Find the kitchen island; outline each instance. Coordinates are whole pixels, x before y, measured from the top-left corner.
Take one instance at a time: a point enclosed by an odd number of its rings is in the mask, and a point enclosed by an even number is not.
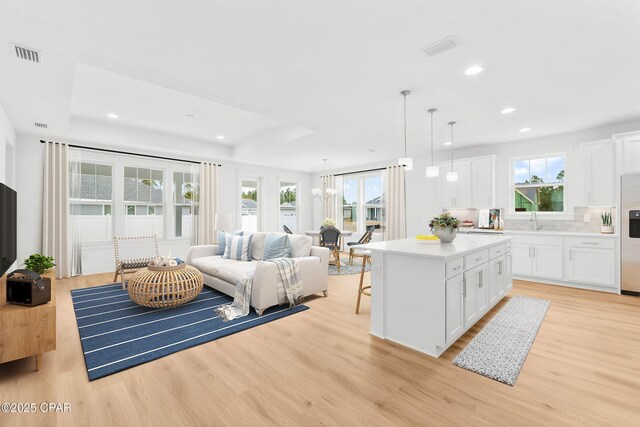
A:
[[[370,333],[377,337],[395,342],[437,358],[506,295],[512,286],[511,271],[511,237],[491,235],[458,235],[453,243],[433,245],[420,243],[414,238],[367,244],[360,247],[371,251],[372,262],[371,277],[372,292]]]

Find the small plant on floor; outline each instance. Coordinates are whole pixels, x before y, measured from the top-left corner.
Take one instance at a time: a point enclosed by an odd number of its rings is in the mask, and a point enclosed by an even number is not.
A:
[[[54,262],[54,258],[40,254],[33,254],[24,260],[23,264],[27,269],[35,272],[39,274],[43,274],[56,265]]]
[[[606,211],[601,214],[602,221],[602,225],[606,227],[611,227],[612,225],[612,215],[610,211]]]

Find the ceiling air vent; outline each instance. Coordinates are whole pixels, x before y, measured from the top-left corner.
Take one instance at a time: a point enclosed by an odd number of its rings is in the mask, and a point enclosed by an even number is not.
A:
[[[454,48],[460,46],[460,42],[454,38],[456,37],[450,36],[445,39],[421,49],[424,55],[428,57],[433,57],[446,51]]]
[[[34,125],[35,127],[40,128],[48,128],[48,125],[47,124],[35,122]]]
[[[15,44],[11,46],[13,46],[16,56],[20,59],[26,60],[31,62],[40,63],[41,57],[40,52],[32,49],[28,48]]]

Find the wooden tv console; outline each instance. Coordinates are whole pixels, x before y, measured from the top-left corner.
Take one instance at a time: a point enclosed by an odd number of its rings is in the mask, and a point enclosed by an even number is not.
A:
[[[43,275],[51,278],[51,302],[32,307],[10,304],[6,304],[6,276],[0,277],[0,363],[7,362],[35,355],[35,367],[38,371],[41,365],[43,353],[56,350],[56,291],[55,275],[53,271]]]

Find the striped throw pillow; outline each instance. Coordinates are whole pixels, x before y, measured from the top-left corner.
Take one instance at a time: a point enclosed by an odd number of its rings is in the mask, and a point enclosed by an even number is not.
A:
[[[222,257],[228,259],[243,261],[251,261],[251,252],[250,247],[253,235],[244,236],[230,235],[228,234],[225,236],[226,244],[224,253]]]

